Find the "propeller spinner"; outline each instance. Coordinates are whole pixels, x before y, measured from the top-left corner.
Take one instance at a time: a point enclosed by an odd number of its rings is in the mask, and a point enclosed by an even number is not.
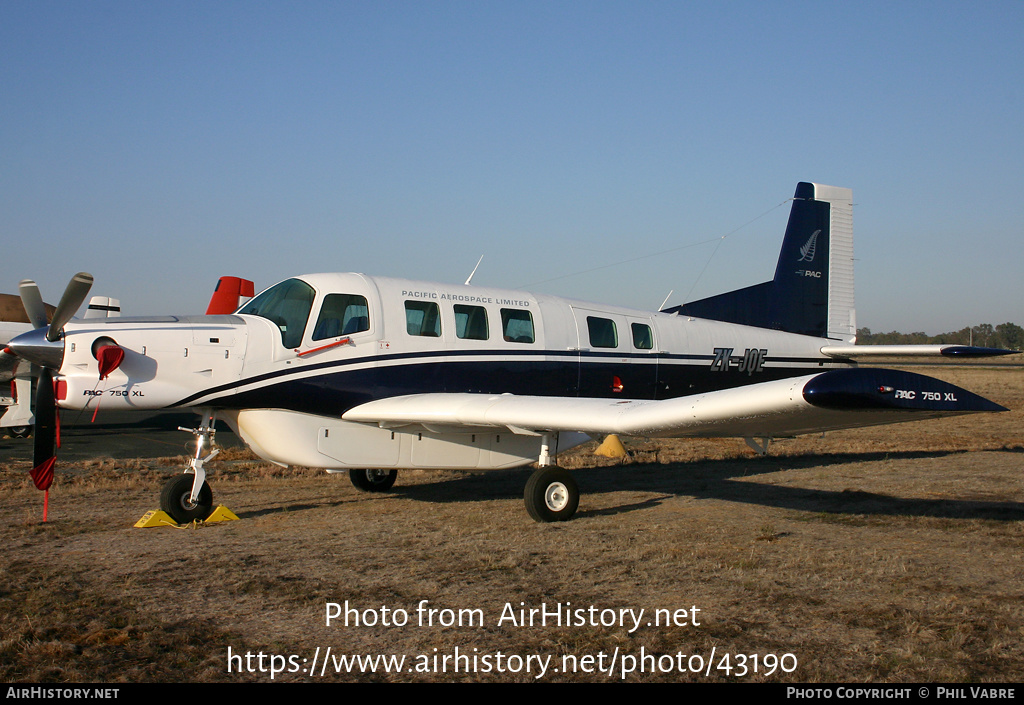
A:
[[[11,340],[6,346],[11,352],[39,366],[53,370],[58,370],[63,359],[64,349],[62,338],[63,328],[84,302],[94,280],[93,276],[81,271],[72,278],[54,312],[49,326],[47,326],[45,309],[37,284],[31,280],[23,280],[19,286],[22,301],[29,319],[36,328]]]

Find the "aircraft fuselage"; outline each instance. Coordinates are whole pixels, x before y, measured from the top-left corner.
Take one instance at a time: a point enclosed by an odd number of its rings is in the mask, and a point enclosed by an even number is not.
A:
[[[289,280],[310,287],[308,302],[281,301],[275,310],[254,315],[243,312],[259,304],[259,297],[235,315],[113,319],[67,324],[62,374],[68,386],[61,406],[82,409],[100,399],[105,408],[160,408],[182,406],[217,408],[274,408],[335,417],[366,401],[408,394],[447,392],[638,399],[665,399],[846,367],[820,352],[824,339],[671,314],[655,313],[516,291],[374,277],[357,274],[316,274]],[[98,383],[97,363],[92,353],[95,341],[108,338],[127,351],[125,361],[108,379]]]
[[[340,420],[349,409],[374,400],[423,393],[511,394],[548,397],[577,397],[634,400],[667,399],[814,373],[845,365],[820,353],[824,339],[753,327],[597,304],[518,291],[346,274],[312,274],[288,280],[272,287],[231,315],[108,319],[67,323],[58,397],[63,408],[140,409],[191,407],[217,411],[258,454],[277,463],[321,467],[403,467],[488,468],[517,466],[536,460],[540,441],[536,436],[433,428],[381,428]],[[94,349],[111,342],[125,350],[124,362],[106,380],[100,380]],[[586,441],[586,435],[561,433],[557,450]]]

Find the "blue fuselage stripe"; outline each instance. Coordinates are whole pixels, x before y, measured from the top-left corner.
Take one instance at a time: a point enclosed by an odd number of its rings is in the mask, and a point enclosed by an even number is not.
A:
[[[420,393],[466,393],[642,399],[666,399],[819,372],[829,360],[822,358],[766,358],[771,364],[754,373],[735,369],[711,371],[712,355],[652,353],[607,353],[591,351],[510,350],[436,350],[364,356],[315,364],[245,378],[198,392],[178,401],[174,406],[189,406],[200,400],[203,405],[225,408],[279,408],[338,416],[354,406],[381,398]]]

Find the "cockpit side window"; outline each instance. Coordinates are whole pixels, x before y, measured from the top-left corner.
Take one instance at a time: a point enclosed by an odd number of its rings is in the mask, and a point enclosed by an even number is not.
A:
[[[306,324],[310,314],[315,294],[312,287],[299,279],[289,279],[270,288],[239,309],[238,313],[261,316],[275,323],[281,331],[282,343],[286,348],[298,348],[301,344]]]
[[[369,330],[369,320],[367,300],[364,296],[345,294],[329,294],[325,298],[316,323],[313,329],[312,339],[316,341],[355,333]]]

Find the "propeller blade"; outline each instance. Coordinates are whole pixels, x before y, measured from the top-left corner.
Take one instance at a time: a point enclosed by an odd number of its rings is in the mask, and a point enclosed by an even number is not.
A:
[[[74,315],[85,300],[93,283],[94,279],[92,275],[84,272],[80,272],[74,276],[68,285],[54,313],[46,338],[49,342],[54,342],[59,339],[64,326]]]
[[[47,368],[42,368],[38,378],[34,410],[35,418],[33,466],[39,467],[55,456],[57,410],[54,396],[53,373]]]
[[[46,310],[37,284],[32,280],[26,279],[19,282],[19,291],[23,306],[30,322],[34,328],[41,328],[47,326]]]

